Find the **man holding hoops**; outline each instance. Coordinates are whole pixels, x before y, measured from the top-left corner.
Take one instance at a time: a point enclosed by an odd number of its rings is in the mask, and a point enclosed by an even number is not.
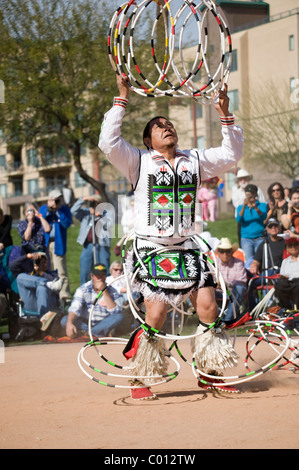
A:
[[[134,227],[138,256],[142,257],[157,247],[182,246],[188,251],[166,252],[155,260],[157,271],[155,278],[147,272],[142,272],[137,279],[138,286],[144,297],[146,312],[146,323],[157,330],[161,330],[167,316],[168,300],[178,303],[189,297],[198,315],[200,322],[198,332],[207,330],[217,317],[218,311],[215,299],[215,285],[207,266],[199,255],[194,250],[191,238],[195,233],[195,207],[196,197],[201,181],[212,177],[231,168],[241,158],[243,147],[243,130],[234,124],[234,117],[229,111],[229,103],[226,84],[214,105],[221,119],[223,140],[221,147],[204,150],[195,149],[180,151],[178,147],[178,135],[173,125],[167,118],[159,116],[152,119],[144,129],[143,139],[146,149],[140,150],[132,146],[121,137],[121,127],[130,92],[129,86],[124,78],[117,76],[119,95],[114,101],[113,107],[105,115],[98,145],[110,162],[124,174],[133,186],[136,218]],[[197,335],[194,341],[193,347],[199,368],[209,374],[220,376],[224,367],[236,365],[237,357],[226,334],[222,331],[215,334],[211,330],[206,333]],[[126,357],[131,358],[133,375],[156,375],[165,373],[167,365],[161,340],[153,341],[141,328],[138,332],[134,332],[128,344],[133,349],[124,351]],[[132,389],[132,398],[142,399],[154,397],[148,387]],[[218,389],[232,392],[238,390],[224,385],[222,380],[217,378]],[[136,254],[132,253],[127,266],[136,264]],[[171,277],[171,272],[175,272],[178,266],[184,269],[178,269],[178,275]],[[199,386],[206,388],[214,388],[199,381]],[[153,358],[146,362],[145,356]],[[151,385],[148,380],[144,385]]]

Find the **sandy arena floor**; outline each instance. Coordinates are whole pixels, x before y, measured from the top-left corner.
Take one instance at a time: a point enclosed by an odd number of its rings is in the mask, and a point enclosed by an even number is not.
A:
[[[240,385],[241,394],[226,394],[199,389],[195,378],[189,365],[181,361],[181,370],[177,379],[154,388],[159,400],[136,402],[132,400],[128,389],[113,388],[97,384],[84,375],[77,364],[77,356],[84,343],[9,346],[5,348],[4,363],[0,363],[1,391],[0,444],[1,449],[105,449],[109,455],[113,449],[295,449],[299,446],[299,375],[285,369],[273,370]],[[107,371],[107,364],[92,351],[88,351],[88,357],[92,364]],[[105,346],[104,354],[107,358],[118,356],[117,346]],[[188,355],[189,344],[184,340],[180,349]],[[244,348],[244,339],[238,339],[236,349]],[[109,381],[111,379],[102,375],[99,380]],[[113,368],[112,373],[119,372]]]

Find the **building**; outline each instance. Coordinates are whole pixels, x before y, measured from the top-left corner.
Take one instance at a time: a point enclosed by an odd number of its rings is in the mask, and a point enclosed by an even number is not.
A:
[[[262,82],[265,86],[273,78],[279,83],[288,82],[291,94],[299,77],[299,11],[298,0],[240,1],[217,1],[223,10],[229,23],[232,36],[232,64],[229,82],[229,93],[232,111],[237,114],[249,93],[252,97]],[[74,191],[75,197],[88,195],[93,190],[79,175],[73,163],[67,157],[62,148],[57,150],[56,154],[38,155],[34,149],[24,147],[14,154],[7,153],[6,144],[0,136],[0,204],[6,212],[12,214],[14,219],[22,218],[22,207],[25,202],[35,200],[40,204],[44,203],[50,190],[54,188],[61,188],[66,180]],[[188,148],[196,146],[201,148],[219,145],[220,127],[217,115],[211,106],[201,106],[190,100],[186,100],[183,107],[175,98],[169,101],[169,116],[176,126],[180,137],[179,148]],[[127,192],[130,188],[121,175],[115,175],[115,171],[108,164],[103,170],[103,174],[99,175],[99,166],[93,150],[86,149],[82,162],[87,173],[108,183],[108,190],[120,194]],[[251,172],[254,177],[254,183],[261,187],[266,194],[268,186],[275,181],[279,181],[285,186],[291,186],[291,180],[277,173],[268,173],[257,168],[250,168],[244,159],[239,166]],[[220,211],[233,213],[231,202],[231,188],[234,183],[236,168],[222,176],[225,183],[223,196],[219,201]],[[298,133],[298,125],[294,124]]]
[[[263,86],[267,89],[267,84],[274,79],[278,85],[289,83],[290,96],[299,77],[299,7],[298,0],[242,1],[217,1],[224,12],[229,24],[232,37],[232,63],[229,81],[230,110],[237,115],[248,95],[255,96],[257,90]],[[180,148],[188,148],[195,145],[202,148],[219,145],[220,128],[218,116],[210,106],[203,106],[190,102],[188,109],[185,113],[182,107],[170,104],[171,118],[179,128]],[[291,187],[292,180],[278,173],[261,171],[258,167],[248,167],[248,163],[244,159],[239,166],[248,170],[254,176],[253,182],[261,187],[266,195],[268,186],[275,181],[280,181],[284,186]],[[221,176],[225,182],[224,196],[219,201],[221,211],[228,212],[233,212],[231,201],[231,188],[234,184],[236,169]],[[299,132],[299,123],[295,124],[296,132]],[[237,123],[243,124],[237,118]]]

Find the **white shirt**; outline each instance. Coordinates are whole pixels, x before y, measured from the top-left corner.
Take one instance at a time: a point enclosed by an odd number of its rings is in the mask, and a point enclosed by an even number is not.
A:
[[[284,276],[288,276],[288,279],[291,280],[295,278],[299,278],[299,257],[298,255],[297,260],[292,260],[290,255],[289,257],[283,260],[281,265],[280,274]]]
[[[99,141],[99,147],[106,155],[109,161],[125,176],[135,189],[135,222],[134,227],[136,235],[164,238],[159,240],[166,244],[173,243],[188,238],[194,234],[195,230],[194,219],[189,231],[184,227],[179,227],[179,233],[171,228],[163,229],[159,234],[154,229],[154,224],[149,222],[149,200],[152,195],[145,184],[145,178],[151,174],[155,175],[154,162],[161,167],[163,162],[169,166],[168,161],[158,152],[154,150],[140,149],[134,147],[121,137],[121,126],[127,100],[116,98],[116,104],[105,114]],[[228,170],[238,162],[242,155],[244,138],[242,128],[234,124],[234,120],[230,117],[227,121],[223,120],[222,131],[223,141],[219,148],[182,150],[176,150],[175,173],[178,167],[183,172],[184,161],[188,171],[197,176],[197,184],[202,180],[210,178]],[[196,184],[192,182],[191,192],[197,191]],[[140,178],[142,182],[142,189],[138,183]],[[142,160],[142,172],[139,171]],[[193,210],[196,203],[194,197]]]

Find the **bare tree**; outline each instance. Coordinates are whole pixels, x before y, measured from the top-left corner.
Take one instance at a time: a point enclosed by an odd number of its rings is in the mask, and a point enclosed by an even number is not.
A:
[[[242,110],[237,114],[241,121],[245,134],[244,160],[251,166],[257,166],[265,169],[269,172],[278,170],[283,175],[294,180],[298,174],[299,162],[299,100],[295,103],[288,85],[278,88],[276,83],[265,83],[258,87],[253,88],[257,90],[252,97],[246,96],[242,104]]]

